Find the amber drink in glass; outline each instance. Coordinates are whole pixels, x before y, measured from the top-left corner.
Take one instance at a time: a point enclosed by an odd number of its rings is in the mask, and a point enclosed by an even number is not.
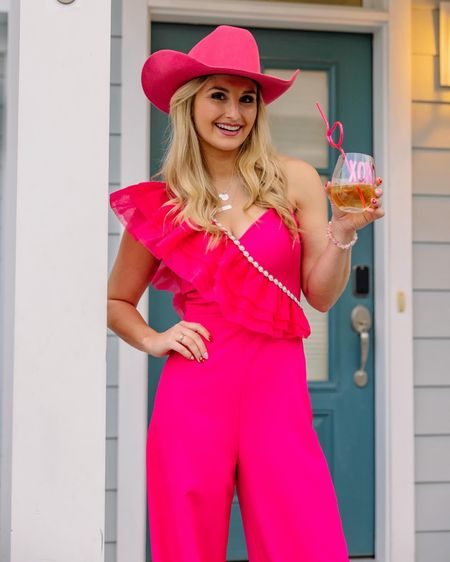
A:
[[[343,155],[341,154],[336,164],[333,174],[330,187],[330,197],[336,207],[344,212],[353,213],[359,213],[363,212],[369,208],[372,200],[375,196],[376,180],[374,160],[372,156],[361,153],[350,152]]]

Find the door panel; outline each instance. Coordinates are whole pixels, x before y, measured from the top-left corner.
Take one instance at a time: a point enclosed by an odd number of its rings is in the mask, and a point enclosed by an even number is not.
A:
[[[370,346],[367,364],[368,384],[362,387],[355,385],[354,372],[360,367],[360,351],[359,336],[351,327],[351,312],[356,305],[363,304],[373,314],[373,235],[371,226],[360,231],[359,240],[352,252],[352,265],[368,266],[370,289],[366,296],[355,296],[351,281],[338,302],[329,313],[321,313],[311,308],[303,297],[303,305],[312,327],[312,335],[305,343],[308,367],[308,382],[314,414],[313,422],[328,462],[335,486],[351,557],[374,556],[374,397],[373,332],[370,333]],[[314,103],[319,100],[331,124],[337,119],[343,122],[345,130],[344,150],[372,153],[372,36],[368,34],[337,33],[253,28],[252,32],[259,45],[263,72],[288,77],[296,67],[302,70],[293,87],[281,98],[268,106],[274,142],[281,152],[305,160],[314,165],[323,179],[330,178],[338,155],[326,142],[324,125]],[[152,51],[167,48],[186,52],[216,26],[153,23],[151,32]],[[150,319],[154,329],[164,329],[179,320],[171,307],[171,295],[150,289]],[[151,118],[151,170],[154,174],[159,168],[164,148],[168,118],[165,114],[152,107]],[[247,554],[236,492],[233,502],[227,560],[247,560]],[[149,420],[151,415],[153,400],[163,362],[149,356]]]

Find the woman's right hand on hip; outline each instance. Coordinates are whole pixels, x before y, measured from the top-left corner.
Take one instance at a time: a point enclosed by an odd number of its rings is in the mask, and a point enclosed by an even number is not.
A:
[[[208,358],[207,349],[201,335],[209,341],[213,341],[209,332],[202,324],[195,322],[191,322],[182,320],[164,332],[156,333],[146,339],[146,343],[147,353],[155,357],[162,357],[176,351],[188,359],[196,359],[199,363]]]

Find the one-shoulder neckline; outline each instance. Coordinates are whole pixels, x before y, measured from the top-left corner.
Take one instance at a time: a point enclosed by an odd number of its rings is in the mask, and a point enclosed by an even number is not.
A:
[[[271,207],[265,210],[259,217],[250,224],[244,232],[238,239],[237,235],[236,237],[238,240],[242,240],[246,235],[250,233],[251,230],[255,227],[258,222],[266,218],[266,216],[269,212],[275,210]],[[149,180],[152,182],[150,183],[155,183],[163,185],[167,185],[167,183],[163,181],[153,180]],[[233,235],[235,234],[230,230],[232,229],[227,228],[228,232],[229,232]]]
[[[234,234],[230,229],[226,227],[228,231],[234,236],[235,236],[237,240],[242,240],[253,231],[254,227],[261,221],[264,221],[271,212],[276,210],[272,207],[268,207],[256,220],[253,221],[239,238],[236,236]],[[167,182],[163,181],[155,180],[150,180],[149,183],[159,184],[163,186],[167,187]],[[291,214],[295,216],[295,212],[291,210]]]
[[[273,210],[273,208],[268,208],[256,219],[251,223],[240,237],[235,236],[234,232],[233,232],[228,228],[227,227],[228,232],[229,232],[239,240],[243,240],[253,229],[256,225],[256,224],[265,219],[269,212]]]

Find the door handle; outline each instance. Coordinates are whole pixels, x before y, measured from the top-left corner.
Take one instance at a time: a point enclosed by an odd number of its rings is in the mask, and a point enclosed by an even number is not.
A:
[[[354,382],[359,387],[365,387],[368,382],[368,375],[365,369],[367,361],[369,349],[369,331],[372,324],[372,320],[370,312],[365,306],[359,305],[352,310],[351,319],[353,329],[360,335],[360,367],[354,374]]]

